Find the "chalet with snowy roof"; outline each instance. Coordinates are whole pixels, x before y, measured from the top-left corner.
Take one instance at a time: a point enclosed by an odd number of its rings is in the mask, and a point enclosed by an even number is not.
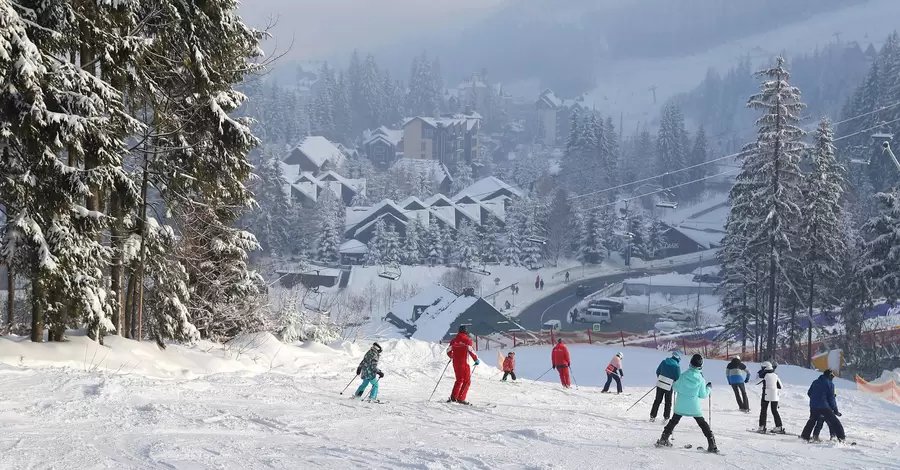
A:
[[[300,165],[289,165],[282,162],[282,173],[287,184],[285,190],[293,202],[309,207],[316,203],[324,191],[330,191],[346,206],[353,204],[356,199],[366,195],[367,183],[365,179],[348,179],[331,170],[315,174],[311,172],[300,172]]]
[[[540,95],[535,104],[539,129],[539,136],[545,145],[552,147],[565,138],[572,111],[576,109],[580,111],[585,111],[583,95],[573,100],[565,100],[560,98],[551,89],[545,89]]]
[[[403,126],[403,150],[405,158],[429,160],[435,160],[448,167],[454,166],[458,161],[463,160],[469,163],[478,158],[478,136],[480,131],[482,118],[480,114],[473,112],[462,114],[447,114],[437,118],[420,116],[408,119]]]
[[[363,136],[362,150],[375,166],[382,169],[390,167],[402,154],[403,130],[394,130],[383,126],[373,131],[366,131]]]
[[[284,163],[290,165],[299,166],[300,171],[317,173],[325,169],[332,169],[341,167],[344,163],[345,155],[336,145],[324,137],[320,136],[309,136],[304,138],[298,146],[294,148],[288,156],[284,159]]]
[[[455,335],[460,325],[467,325],[470,334],[484,336],[499,333],[507,333],[524,330],[521,326],[502,314],[487,301],[475,295],[474,289],[468,289],[460,294],[442,285],[435,285],[423,289],[420,293],[405,301],[394,304],[385,317],[385,321],[395,326],[408,338],[434,342],[449,340]]]
[[[341,244],[339,248],[340,259],[341,265],[345,266],[350,265],[362,265],[368,252],[368,247],[363,243],[355,239],[351,239]]]
[[[723,192],[694,205],[681,208],[663,214],[662,223],[666,228],[663,234],[665,241],[661,256],[669,257],[698,252],[720,247],[725,234],[725,225],[730,209],[726,193]]]
[[[445,193],[449,192],[453,179],[447,167],[437,160],[420,159],[403,157],[397,159],[392,166],[392,169],[400,170],[410,174],[426,174],[433,182],[438,192]]]

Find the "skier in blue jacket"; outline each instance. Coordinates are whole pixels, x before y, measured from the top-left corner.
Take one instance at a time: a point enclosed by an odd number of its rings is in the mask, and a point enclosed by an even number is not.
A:
[[[379,378],[383,378],[384,374],[378,367],[382,347],[376,341],[367,352],[356,370],[357,374],[364,380],[355,393],[354,397],[361,397],[370,383],[372,386],[369,396],[369,401],[377,401],[378,387]]]
[[[683,416],[693,417],[700,427],[708,442],[707,451],[714,453],[718,452],[716,444],[711,428],[703,416],[700,400],[709,396],[711,388],[711,382],[705,382],[702,372],[703,357],[699,354],[694,354],[691,359],[689,369],[683,373],[673,386],[674,392],[678,394],[675,404],[674,415],[664,429],[661,437],[656,443],[656,447],[671,446],[669,438]]]
[[[749,402],[746,391],[745,384],[749,381],[750,375],[745,366],[742,362],[740,356],[734,356],[726,367],[726,377],[733,390],[737,402],[741,411],[750,413]]]
[[[650,413],[650,421],[654,422],[658,413],[659,406],[664,399],[665,403],[663,414],[665,424],[669,421],[670,415],[672,396],[672,387],[674,382],[678,380],[681,375],[680,362],[682,354],[678,351],[674,351],[671,356],[660,363],[656,371],[658,379],[656,387],[656,395]]]
[[[802,439],[810,440],[810,436],[816,423],[820,417],[824,417],[826,423],[828,424],[831,434],[837,437],[839,442],[843,442],[846,438],[843,427],[837,416],[841,416],[836,403],[833,380],[834,374],[829,368],[818,378],[812,383],[808,391],[810,411],[810,417],[800,436]]]

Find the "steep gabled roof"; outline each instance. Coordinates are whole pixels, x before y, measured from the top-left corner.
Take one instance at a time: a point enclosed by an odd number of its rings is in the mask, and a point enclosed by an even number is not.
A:
[[[492,176],[481,179],[457,193],[452,199],[456,201],[468,196],[475,200],[482,201],[492,199],[500,195],[510,195],[519,198],[523,196],[522,191]]]
[[[449,171],[445,165],[436,160],[411,158],[407,158],[403,157],[396,160],[393,165],[393,168],[403,169],[409,172],[423,173],[431,177],[436,184],[443,184],[446,180],[453,181]]]
[[[363,144],[366,145],[376,140],[382,140],[393,146],[397,146],[403,138],[403,129],[395,130],[382,126],[372,131],[368,130],[363,133]]]
[[[307,136],[294,150],[299,151],[303,154],[314,164],[320,168],[326,161],[330,161],[334,166],[341,166],[344,161],[344,155],[337,146],[324,137],[320,136]]]

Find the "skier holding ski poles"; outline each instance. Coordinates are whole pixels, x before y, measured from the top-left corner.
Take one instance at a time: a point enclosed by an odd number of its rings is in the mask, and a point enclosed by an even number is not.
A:
[[[615,380],[617,387],[617,393],[621,394],[623,390],[621,379],[624,377],[624,372],[622,366],[623,352],[618,352],[612,359],[606,369],[607,376],[607,380],[601,393],[609,393],[610,386],[612,381]]]
[[[775,366],[770,362],[766,361],[761,364],[761,369],[758,373],[758,377],[762,379],[757,385],[763,384],[763,391],[761,399],[761,407],[759,419],[759,427],[757,432],[762,433],[766,433],[767,416],[767,410],[770,406],[776,427],[771,432],[777,434],[785,434],[780,415],[778,411],[779,391],[782,387],[779,377],[775,372]]]
[[[708,397],[711,390],[711,383],[706,382],[702,373],[703,357],[699,354],[694,354],[691,359],[689,369],[683,373],[673,386],[673,390],[677,395],[673,417],[665,427],[660,438],[656,443],[657,447],[671,447],[670,437],[683,416],[693,417],[701,429],[708,442],[707,451],[713,453],[718,452],[714,436],[709,425],[703,416],[700,400]]]
[[[750,412],[749,403],[746,391],[745,384],[749,381],[750,375],[745,366],[742,362],[740,356],[734,356],[726,367],[726,377],[733,390],[740,411],[746,412]]]
[[[479,365],[480,361],[474,351],[472,342],[467,333],[467,327],[464,325],[459,327],[457,336],[450,342],[447,355],[452,359],[456,380],[448,402],[455,402],[466,405],[471,404],[466,399],[471,380],[471,369],[468,363],[468,358],[471,357],[475,362],[475,366]]]
[[[382,347],[376,341],[367,352],[357,368],[356,372],[363,380],[362,384],[358,387],[354,395],[357,398],[361,397],[370,383],[372,388],[368,397],[369,401],[377,402],[378,384],[379,379],[383,378],[384,374],[378,367]]]
[[[569,352],[562,339],[558,339],[557,344],[553,349],[551,355],[552,367],[558,371],[561,384],[566,388],[571,388],[570,376],[569,369],[571,365]]]
[[[671,406],[673,383],[678,380],[681,375],[680,362],[682,354],[678,351],[674,351],[671,356],[660,363],[656,371],[658,379],[656,389],[656,396],[651,409],[650,416],[650,421],[654,422],[658,413],[659,406],[664,399],[665,403],[663,413],[664,423],[669,422]]]

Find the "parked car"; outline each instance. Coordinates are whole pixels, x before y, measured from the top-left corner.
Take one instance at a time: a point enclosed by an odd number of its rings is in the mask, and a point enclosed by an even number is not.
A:
[[[577,315],[577,320],[583,323],[594,323],[607,324],[611,323],[611,314],[610,310],[602,308],[594,308],[588,307],[588,308],[580,311]]]
[[[592,308],[600,308],[609,310],[613,314],[619,314],[623,313],[624,309],[624,302],[617,300],[608,298],[591,299],[587,307]]]
[[[677,310],[672,310],[663,315],[664,317],[677,322],[692,322],[694,319],[693,313]]]
[[[678,328],[678,324],[673,321],[659,321],[654,326],[655,330],[659,332],[669,332],[674,330]]]
[[[577,286],[576,291],[576,295],[579,297],[585,297],[589,294],[588,286],[583,284],[581,284]]]
[[[560,331],[561,327],[561,322],[558,320],[547,320],[542,326],[542,332]]]
[[[720,284],[725,279],[715,274],[699,274],[693,276],[693,282],[711,284]]]

